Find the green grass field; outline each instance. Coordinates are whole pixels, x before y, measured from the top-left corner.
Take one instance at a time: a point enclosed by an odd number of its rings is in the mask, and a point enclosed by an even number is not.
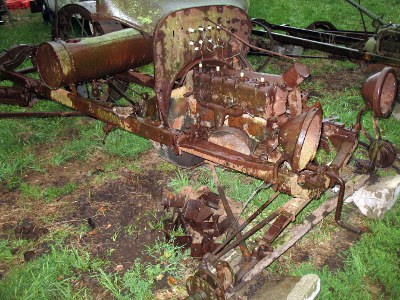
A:
[[[77,118],[62,118],[58,119],[0,119],[0,182],[1,192],[12,197],[18,205],[15,220],[20,221],[23,215],[30,215],[38,205],[49,214],[38,217],[39,222],[52,228],[50,235],[35,241],[15,237],[12,229],[4,227],[5,223],[0,218],[0,269],[2,277],[0,283],[0,299],[95,299],[95,295],[104,294],[105,299],[154,299],[154,288],[165,273],[179,280],[186,276],[187,269],[182,267],[182,261],[186,261],[188,254],[167,243],[158,242],[148,247],[146,255],[153,258],[147,263],[133,262],[123,275],[110,269],[109,255],[103,259],[90,254],[90,247],[75,242],[90,231],[83,222],[79,227],[62,223],[53,225],[64,198],[80,189],[85,189],[85,183],[72,179],[67,183],[58,184],[54,183],[44,186],[37,182],[27,182],[25,176],[30,173],[47,175],[51,169],[66,167],[70,162],[80,167],[96,156],[106,157],[107,162],[103,164],[101,174],[95,176],[94,182],[99,185],[110,180],[120,180],[117,170],[128,169],[131,174],[141,173],[138,160],[146,158],[146,153],[151,147],[149,141],[121,130],[112,131],[102,145],[103,127],[100,121]],[[315,272],[321,276],[321,292],[318,299],[400,299],[399,259],[400,239],[400,206],[398,202],[383,220],[363,222],[372,232],[362,236],[361,240],[344,252],[339,254],[343,257],[343,266],[333,271],[327,266],[319,270],[311,260],[296,266],[289,257],[271,267],[275,271],[297,275]],[[309,0],[303,1],[251,0],[250,17],[263,17],[273,23],[304,27],[316,20],[330,21],[340,29],[363,29],[359,13],[344,1],[325,1]],[[364,105],[359,92],[360,85],[349,86],[338,92],[329,89],[329,83],[316,80],[303,83],[303,89],[315,90],[320,96],[311,99],[321,101],[325,117],[339,116],[341,121],[349,125],[354,123],[357,111]],[[0,50],[22,43],[36,44],[50,39],[51,26],[43,24],[40,16],[28,14],[29,20],[20,21],[0,27]],[[168,185],[177,190],[188,184],[196,186],[206,185],[216,189],[209,170],[203,167],[196,170],[180,170],[166,163],[159,163],[156,168],[162,172],[175,173]],[[261,182],[240,174],[217,169],[229,197],[243,202]],[[313,60],[301,61],[310,68],[312,76],[357,70],[359,66],[347,61]],[[399,11],[400,3],[396,0],[382,2],[363,0],[362,4],[387,21],[400,22]],[[400,146],[400,123],[392,118],[381,121],[383,136]],[[44,244],[49,246],[49,251],[35,260],[24,262],[23,253]],[[32,109],[39,111],[64,110],[62,106],[50,101],[42,101]],[[272,190],[265,190],[252,202],[255,207],[272,194]],[[266,71],[283,72],[277,59],[271,59]],[[329,237],[336,228],[320,226],[321,236]],[[162,299],[184,296],[183,287],[174,287],[178,292]],[[325,194],[322,199],[314,202],[305,212],[311,211],[330,195]],[[24,111],[24,109],[0,105],[0,111]],[[109,242],[117,241],[122,229],[115,231]],[[103,292],[97,293],[83,283],[89,282]],[[132,225],[123,229],[127,235],[136,231]],[[289,198],[282,195],[275,204],[278,205]],[[260,58],[250,58],[255,65],[260,64]],[[370,20],[366,18],[368,29],[372,28]],[[331,215],[327,222],[333,224]],[[150,225],[157,228],[158,223]]]

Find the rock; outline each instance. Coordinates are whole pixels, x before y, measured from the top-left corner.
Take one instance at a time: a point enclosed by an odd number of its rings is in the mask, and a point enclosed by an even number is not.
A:
[[[354,192],[351,196],[346,199],[346,202],[353,202],[360,209],[361,213],[368,217],[375,219],[382,218],[387,210],[388,210],[392,207],[399,196],[400,192],[400,175],[394,176],[381,178],[379,181],[371,185],[366,186]]]
[[[314,274],[308,274],[304,276],[303,276],[297,284],[296,284],[287,297],[286,300],[312,300],[317,296],[320,291],[320,279],[318,275]]]
[[[279,299],[286,300],[313,300],[318,294],[320,290],[320,279],[318,275],[314,274],[308,274],[302,277],[296,276],[284,276],[276,280],[276,279],[267,281],[255,294],[255,296],[248,298],[254,300],[275,300]]]

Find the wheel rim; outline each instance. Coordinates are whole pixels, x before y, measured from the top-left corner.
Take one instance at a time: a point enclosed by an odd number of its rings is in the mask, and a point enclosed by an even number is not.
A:
[[[60,38],[58,39],[66,40],[76,38],[89,37],[104,34],[101,28],[97,23],[92,21],[92,14],[85,8],[81,6],[72,4],[63,7],[59,10],[53,27],[53,31],[52,38],[55,39]]]

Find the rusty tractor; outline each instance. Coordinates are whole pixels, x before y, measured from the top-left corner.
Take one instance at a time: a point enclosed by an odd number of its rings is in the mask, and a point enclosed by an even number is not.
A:
[[[218,184],[218,194],[205,190],[196,192],[192,199],[171,195],[164,199],[164,205],[179,210],[179,222],[187,224],[201,236],[195,242],[190,235],[181,238],[182,243],[191,244],[194,256],[204,256],[199,270],[189,279],[187,287],[190,299],[224,299],[238,288],[248,272],[270,251],[272,242],[307,204],[335,185],[340,187],[336,208],[335,221],[342,226],[359,234],[360,230],[342,221],[341,216],[345,187],[341,173],[358,144],[359,135],[364,132],[361,122],[364,111],[371,109],[375,118],[388,117],[397,93],[397,80],[394,70],[388,67],[367,80],[361,91],[366,104],[352,127],[322,117],[322,106],[318,103],[308,106],[306,94],[301,92],[300,85],[309,75],[308,69],[297,61],[280,75],[255,72],[245,56],[251,48],[252,23],[246,12],[249,3],[240,0],[220,1],[138,1],[129,3],[125,0],[105,0],[97,2],[96,14],[91,14],[91,24],[96,27],[102,24],[121,24],[121,29],[94,36],[47,42],[38,45],[21,45],[5,50],[0,57],[0,80],[13,82],[12,86],[5,84],[0,85],[0,103],[28,106],[36,100],[46,98],[72,108],[75,112],[51,112],[2,113],[0,117],[33,117],[82,115],[93,117],[106,123],[108,129],[117,127],[152,140],[163,158],[183,167],[192,167],[207,161],[255,177],[272,186],[276,192],[246,220],[238,222],[237,211]],[[396,151],[391,143],[378,137],[367,146],[371,157],[369,168],[390,166],[396,157]],[[293,199],[244,233],[245,229],[280,193],[292,195]],[[242,254],[242,267],[239,273],[233,274],[227,262],[220,258],[238,246]],[[154,97],[142,92],[140,100],[132,99],[127,92],[130,82],[154,89]],[[329,163],[318,162],[314,157],[320,148],[337,153]],[[264,236],[251,250],[245,241],[264,227],[268,227]],[[141,72],[136,69],[150,63],[154,64],[154,75]],[[32,67],[20,67],[27,58],[32,61]],[[37,72],[41,78],[28,76]],[[120,104],[119,98],[125,98],[124,105]],[[216,239],[226,234],[222,242]]]

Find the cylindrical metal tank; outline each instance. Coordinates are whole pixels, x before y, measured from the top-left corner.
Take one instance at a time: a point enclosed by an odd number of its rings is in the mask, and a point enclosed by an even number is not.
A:
[[[71,40],[67,42],[61,40],[57,41],[42,43],[39,47],[36,55],[38,71],[44,83],[49,87],[55,89],[72,84],[105,77],[111,75],[123,72],[129,69],[141,66],[153,62],[152,38],[144,37],[137,30],[129,28],[123,30],[106,34],[101,36]]]

